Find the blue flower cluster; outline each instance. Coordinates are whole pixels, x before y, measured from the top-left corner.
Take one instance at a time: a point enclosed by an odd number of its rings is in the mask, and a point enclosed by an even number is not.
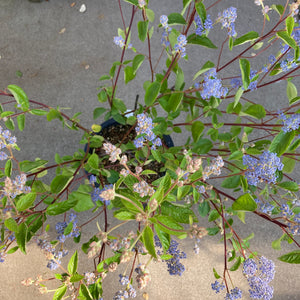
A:
[[[222,23],[222,27],[224,27],[228,29],[228,35],[230,36],[234,36],[237,34],[235,30],[235,23],[234,23],[237,17],[237,15],[236,8],[232,7],[230,7],[222,12],[222,14],[220,13],[219,12],[217,21],[218,20]]]
[[[231,85],[233,88],[237,88],[242,87],[243,91],[244,89],[242,80],[242,76],[238,76],[240,77],[236,77],[232,79],[231,80]],[[257,87],[257,80],[254,80],[253,82],[252,80],[247,88],[248,89],[251,91],[255,90]],[[250,80],[251,80],[256,76],[257,72],[256,70],[252,70],[251,68],[250,73]],[[266,69],[265,71],[267,71]]]
[[[197,16],[194,19],[194,20],[196,24],[196,29],[195,33],[200,36],[205,35],[207,31],[213,28],[213,23],[210,17],[210,15],[207,15],[206,19],[203,25],[201,18],[200,19],[199,15],[195,15]]]
[[[256,198],[257,199],[254,199],[258,206],[258,210],[260,210],[260,211],[269,215],[271,215],[272,211],[275,207],[272,204],[268,203],[264,203],[260,201],[260,200]]]
[[[40,239],[37,239],[36,242],[37,244],[44,252],[49,261],[48,262],[47,266],[50,270],[54,270],[58,268],[61,263],[60,259],[68,254],[68,251],[66,250],[61,250],[56,252],[54,247],[53,247],[49,241]]]
[[[281,68],[283,72],[285,72],[289,71],[289,70],[294,68],[297,67],[297,63],[294,61],[294,57],[292,55],[288,54],[286,60],[282,60],[280,64],[280,68]]]
[[[151,149],[155,150],[157,146],[161,146],[162,144],[161,139],[157,137],[156,136],[153,132],[153,127],[154,129],[153,123],[151,118],[146,116],[144,113],[137,115],[137,119],[138,123],[135,129],[138,136],[134,141],[135,148],[139,148],[143,147],[144,141],[148,141],[152,143],[152,145]]]
[[[203,90],[201,92],[201,97],[204,99],[210,99],[211,96],[218,98],[224,97],[228,92],[228,89],[222,86],[222,80],[217,78],[216,69],[212,68],[204,74]],[[196,89],[197,88],[201,87],[200,86],[199,84],[195,84]]]
[[[279,116],[279,117],[282,121],[283,125],[282,130],[285,132],[290,132],[299,128],[300,124],[300,114],[295,114],[288,117],[280,111],[278,112]]]
[[[225,284],[224,283],[220,283],[216,280],[215,282],[211,284],[212,290],[213,290],[217,293],[218,293],[225,288]]]
[[[226,293],[225,300],[231,300],[238,299],[242,298],[242,292],[239,288],[235,287],[235,288],[230,290],[230,293]]]
[[[136,291],[130,283],[129,277],[121,274],[119,274],[120,280],[119,278],[119,283],[124,286],[126,285],[126,290],[123,291],[121,290],[118,291],[113,298],[115,300],[121,300],[131,298],[135,298],[136,296]]]
[[[205,180],[209,179],[210,175],[220,175],[221,173],[221,169],[224,165],[224,162],[221,156],[217,156],[217,157],[213,159],[210,165],[205,167],[202,174],[203,176],[203,180]]]
[[[16,196],[25,193],[29,193],[31,190],[32,189],[28,186],[26,186],[26,182],[27,178],[26,174],[22,173],[22,174],[16,176],[14,180],[11,180],[8,176],[5,180],[5,185],[3,191],[4,191],[3,195],[14,199]]]
[[[1,126],[0,127],[0,150],[3,149],[7,148],[13,145],[15,145],[17,140],[15,136],[12,136],[9,130],[3,130]],[[0,160],[6,160],[8,157],[7,153],[3,152],[5,151],[0,151]]]
[[[247,277],[250,288],[249,292],[251,298],[256,299],[261,299],[268,300],[273,297],[273,287],[269,286],[269,284],[274,278],[275,270],[275,266],[273,262],[262,256],[261,255],[258,266],[254,260],[254,259],[249,258],[244,261],[243,266],[243,274]]]
[[[289,222],[288,226],[290,231],[293,235],[300,235],[300,213],[299,213],[295,215],[293,220],[291,221],[293,222]]]
[[[107,185],[105,185],[103,189],[98,188],[100,187],[95,187],[91,195],[92,200],[93,202],[100,201],[106,205],[106,206],[110,204],[110,200],[107,199],[100,196],[103,192],[108,191],[113,189],[113,185],[111,184]]]
[[[288,204],[282,204],[280,208],[281,213],[284,218],[289,218],[293,216],[293,212],[290,208]]]
[[[170,44],[169,40],[168,39],[169,33],[170,33],[172,29],[168,24],[168,17],[166,15],[162,15],[160,18],[160,22],[164,30],[162,34],[161,43],[164,47],[168,47]]]
[[[180,262],[180,259],[184,259],[187,257],[185,252],[179,250],[178,247],[179,243],[175,240],[171,240],[169,249],[165,253],[174,256],[170,259],[166,261],[168,269],[169,274],[172,275],[177,275],[181,276],[185,269],[184,265]],[[155,245],[160,248],[162,248],[162,246],[158,236],[155,236]]]
[[[118,36],[114,37],[114,43],[122,48],[125,46],[125,40],[121,37],[123,36]],[[129,50],[131,47],[132,49],[132,45],[130,42],[128,45]]]
[[[78,229],[77,223],[78,221],[76,220],[77,216],[75,214],[71,213],[69,217],[68,222],[58,222],[55,227],[58,234],[58,235],[57,239],[62,243],[64,243],[68,237],[78,237],[80,234],[79,227]],[[73,226],[70,233],[66,235],[64,233],[65,228],[70,224],[71,222],[73,225]]]
[[[262,69],[261,71],[265,73],[267,73],[270,68],[271,67],[272,67],[277,60],[275,56],[274,55],[270,55],[268,58],[268,65],[265,65]]]
[[[177,44],[174,45],[174,50],[181,56],[179,57],[183,57],[186,56],[186,52],[184,51],[186,51],[185,47],[187,43],[186,36],[182,34],[180,34],[177,38]]]
[[[264,151],[258,158],[254,158],[248,155],[243,155],[243,164],[248,167],[245,172],[245,176],[248,180],[248,184],[256,186],[260,182],[265,181],[269,183],[275,183],[277,179],[276,170],[282,171],[284,165],[281,162],[279,158],[276,153],[272,153],[268,151]]]

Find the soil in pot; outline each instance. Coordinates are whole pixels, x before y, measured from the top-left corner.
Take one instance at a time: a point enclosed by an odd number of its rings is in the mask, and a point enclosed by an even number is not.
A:
[[[102,126],[102,130],[99,134],[104,137],[105,141],[117,146],[122,142],[122,144],[126,144],[136,138],[136,132],[134,128],[130,125],[124,125],[114,122],[110,122],[109,126]],[[143,169],[153,170],[158,174],[148,174],[147,176],[143,175],[141,177],[149,184],[161,177],[164,173],[160,171],[165,165],[156,161],[152,161],[152,162],[143,167]],[[107,159],[103,159],[101,163],[105,169],[114,171],[118,173],[124,168],[118,161],[114,163],[111,162]],[[96,148],[95,153],[101,158],[106,155],[102,148]],[[172,146],[172,142],[169,136],[164,136],[164,140],[165,144]],[[129,150],[125,153],[129,160],[134,159],[134,153]],[[130,165],[131,172],[135,172],[135,167]],[[93,151],[93,149],[90,150]]]

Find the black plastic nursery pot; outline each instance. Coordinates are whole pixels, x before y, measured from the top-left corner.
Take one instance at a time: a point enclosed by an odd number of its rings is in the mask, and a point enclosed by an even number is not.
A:
[[[130,125],[124,125],[119,123],[113,119],[109,119],[101,124],[101,131],[97,133],[96,134],[104,137],[106,141],[107,141],[115,145],[121,142],[122,138],[128,131],[132,126]],[[163,135],[163,143],[167,148],[174,147],[174,144],[172,138],[168,135]],[[134,139],[136,135],[134,128],[131,132],[131,136],[130,133],[127,138],[128,139],[124,141],[125,144],[129,141]],[[94,148],[90,147],[89,149],[89,153],[92,154],[96,149],[96,153],[97,153],[97,148]],[[92,174],[86,171],[85,171],[89,179]],[[84,148],[85,153],[87,150],[88,145],[86,144]],[[164,175],[165,174],[160,172],[159,177]],[[150,164],[146,167],[151,170],[151,168]],[[118,138],[118,136],[121,136],[121,138]],[[112,165],[111,161],[109,164]],[[122,137],[123,132],[124,134]],[[99,148],[98,150],[101,151]]]

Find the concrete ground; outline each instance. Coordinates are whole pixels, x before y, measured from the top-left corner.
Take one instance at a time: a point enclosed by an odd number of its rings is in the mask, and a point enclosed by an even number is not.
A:
[[[98,106],[97,91],[100,76],[108,73],[112,63],[120,57],[121,51],[119,47],[113,44],[113,36],[117,36],[117,30],[121,23],[117,0],[52,0],[36,3],[25,0],[0,0],[0,89],[4,89],[10,84],[16,84],[22,87],[31,99],[52,105],[71,108],[65,112],[70,115],[81,110],[82,124],[88,128],[93,124],[92,111]],[[221,274],[223,266],[223,248],[218,239],[205,237],[201,243],[199,255],[193,253],[193,242],[189,240],[181,241],[181,248],[186,252],[188,257],[185,262],[186,272],[180,277],[170,277],[163,263],[150,264],[152,280],[146,290],[150,300],[211,299],[222,299],[223,295],[215,295],[210,286],[214,279],[212,270],[213,266]],[[271,248],[271,242],[281,236],[279,228],[253,216],[247,216],[247,225],[236,223],[238,231],[243,238],[254,232],[256,237],[251,243],[252,249],[276,262],[276,275],[273,284],[275,290],[273,300],[300,300],[300,274],[298,265],[289,265],[276,261],[276,257],[296,248],[288,244],[284,250],[276,251]],[[19,159],[33,159],[37,157],[53,161],[55,152],[61,155],[71,154],[78,149],[78,142],[81,137],[80,133],[61,128],[57,121],[49,122],[42,118],[31,117],[23,133],[17,132],[18,144],[22,150],[18,155]],[[35,287],[24,287],[20,283],[23,279],[41,274],[46,278],[55,274],[46,268],[46,259],[33,242],[28,247],[28,256],[23,255],[19,252],[8,256],[4,263],[0,263],[0,299],[11,300],[22,299],[26,300],[45,299],[52,299],[52,294],[41,295]],[[232,5],[244,14],[237,21],[237,31],[242,34],[252,30],[259,30],[262,19],[259,10],[252,1],[225,0],[218,3],[218,12]],[[275,88],[260,90],[257,94],[253,93],[253,98],[258,97],[266,105],[274,109],[287,100],[285,95],[286,83],[281,81]],[[156,13],[155,27],[160,15],[181,10],[181,1],[169,0],[150,0],[151,7]],[[133,107],[136,94],[143,94],[142,86],[136,81],[124,87],[121,79],[117,97],[125,99],[129,107]],[[189,61],[201,67],[206,60],[215,61],[216,52],[202,48],[189,52]],[[104,287],[104,300],[111,299],[117,290],[121,288],[115,275],[105,280]],[[244,299],[250,299],[247,293],[247,283],[239,270],[232,275],[234,283],[244,291]],[[153,56],[158,56],[161,50],[159,34],[156,26],[153,33],[157,34],[152,43]],[[92,264],[79,249],[80,271],[88,271]],[[127,25],[130,17],[130,5],[122,2]],[[182,61],[189,83],[194,74],[188,71],[191,65]],[[216,44],[225,37],[225,32],[210,36]],[[95,233],[97,229],[94,224],[85,228],[85,233]],[[147,78],[148,70],[145,66],[139,75],[141,79]],[[81,224],[87,220],[89,211],[79,215]],[[78,247],[70,241],[66,244],[71,253]],[[176,145],[183,142],[182,137],[173,136]],[[225,63],[233,54],[227,52],[222,59]],[[84,13],[78,12],[83,3],[88,8]],[[133,37],[132,43],[138,46],[138,39]],[[51,280],[46,286],[56,286]],[[277,3],[285,4],[285,0],[278,0]],[[271,17],[277,17],[275,12],[271,12]],[[51,225],[60,220],[50,220]],[[143,299],[141,292],[136,299]],[[54,237],[53,225],[50,234]],[[110,220],[112,226],[116,221]],[[7,100],[2,97],[1,102]]]

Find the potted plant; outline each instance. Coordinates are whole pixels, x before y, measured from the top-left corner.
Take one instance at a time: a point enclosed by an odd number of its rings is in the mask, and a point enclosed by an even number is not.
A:
[[[143,290],[152,278],[147,265],[153,260],[164,261],[171,275],[180,276],[185,270],[181,260],[187,256],[179,247],[178,239],[193,238],[195,253],[199,252],[199,242],[204,237],[219,236],[224,247],[224,270],[213,270],[214,282],[210,285],[217,294],[223,290],[226,299],[239,299],[243,293],[238,284],[231,280],[230,273],[240,269],[249,285],[250,298],[270,300],[275,292],[272,286],[275,270],[274,262],[249,246],[252,235],[244,236],[235,230],[236,222],[246,223],[246,214],[254,214],[258,220],[270,221],[282,232],[282,236],[271,244],[277,250],[285,240],[294,245],[296,249],[279,257],[282,262],[300,263],[300,256],[298,236],[300,231],[300,207],[297,193],[300,188],[293,175],[298,156],[300,115],[298,113],[299,99],[296,86],[292,81],[298,75],[299,59],[300,28],[295,17],[298,13],[298,3],[267,6],[261,0],[253,1],[261,8],[263,27],[261,34],[253,30],[240,36],[235,27],[238,11],[233,6],[221,11],[213,21],[209,13],[218,8],[217,2],[208,6],[202,1],[183,0],[182,11],[160,16],[158,25],[150,1],[125,0],[132,8],[130,20],[112,41],[121,48],[120,60],[114,63],[108,74],[102,75],[98,99],[101,105],[93,111],[93,119],[103,116],[105,121],[113,120],[117,123],[110,127],[93,124],[90,129],[81,126],[77,113],[71,118],[61,110],[29,99],[20,86],[10,85],[0,95],[7,100],[1,108],[1,118],[4,123],[0,129],[1,146],[0,159],[5,163],[1,172],[1,234],[0,261],[4,261],[7,255],[19,250],[26,254],[26,244],[33,240],[44,251],[48,261],[47,267],[56,271],[55,277],[60,283],[52,299],[61,299],[70,295],[71,299],[101,299],[103,295],[102,285],[108,273],[117,271],[123,263],[128,268],[118,276],[123,289],[117,292],[113,299],[136,298],[139,289]],[[24,130],[26,114],[46,116],[48,121],[59,120],[63,126],[83,133],[79,149],[71,155],[55,156],[56,164],[50,165],[43,159],[17,161],[13,152],[20,149],[13,134],[15,119],[19,130]],[[116,91],[122,72],[126,84],[139,79],[139,68],[146,64],[150,65],[149,79],[140,83],[144,89],[144,99],[131,112],[121,99],[123,91]],[[266,108],[268,102],[250,98],[264,87],[283,80],[287,83],[287,101],[276,111]],[[185,81],[183,63],[189,63],[189,51],[193,48],[200,52],[203,47],[216,51],[215,61],[208,60],[201,67],[192,62],[188,72],[195,74],[191,81]],[[138,37],[141,43],[146,43],[148,53],[143,54],[129,41],[136,15],[142,18],[137,23]],[[162,55],[155,59],[151,54],[151,39],[155,26],[161,33]],[[94,268],[81,274],[77,269],[79,256],[83,259],[94,259]],[[68,237],[81,244],[84,255],[76,252],[68,254],[65,244]],[[37,284],[42,294],[49,292],[42,277],[24,279],[23,285]],[[52,217],[61,215],[61,220],[55,224],[56,240],[49,240],[47,236]],[[210,38],[214,30],[224,30],[224,40],[217,46]],[[135,230],[122,236],[117,236],[117,229],[129,223],[135,223]],[[91,236],[82,236],[82,227],[94,221],[97,229]],[[182,145],[168,146],[168,137],[172,134],[182,134]],[[271,10],[278,14],[275,24],[269,31],[264,27]],[[253,67],[259,58],[265,56],[271,48],[273,52],[256,71]],[[89,219],[79,225],[77,214],[89,211]],[[221,57],[227,46],[232,57],[223,64]],[[50,183],[42,179],[50,169],[56,171]],[[109,226],[108,215],[117,220],[117,225]],[[134,53],[133,59],[125,60],[127,52]],[[141,257],[147,257],[148,263],[138,263]],[[69,255],[67,267],[63,267],[63,260]],[[202,226],[204,217],[209,222],[209,226]]]

